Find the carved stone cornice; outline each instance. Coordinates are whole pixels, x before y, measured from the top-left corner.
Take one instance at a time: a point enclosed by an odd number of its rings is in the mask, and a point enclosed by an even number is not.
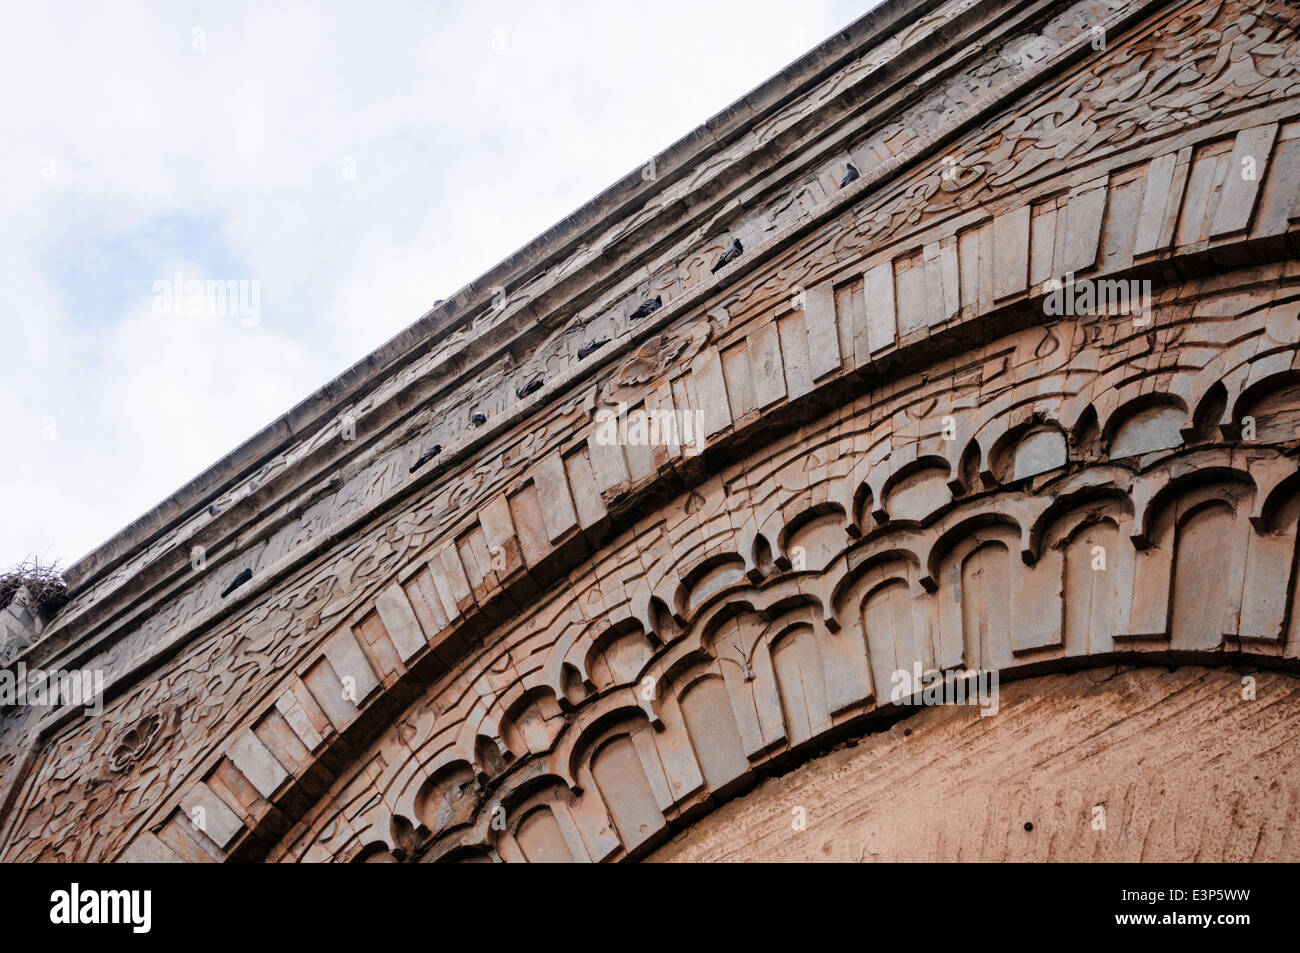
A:
[[[846,631],[835,595],[878,539],[917,523],[916,596],[943,591],[942,560],[969,539],[965,495],[987,491],[1018,529],[1014,551],[1028,566],[1041,560],[1053,492],[1084,501],[1096,487],[1141,487],[1121,522],[1135,554],[1154,532],[1146,520],[1192,481],[1243,480],[1256,496],[1246,519],[1269,527],[1295,466],[1294,446],[1276,440],[1263,452],[1233,444],[1235,415],[1295,368],[1300,89],[1294,11],[1274,2],[1246,14],[1229,3],[939,5],[889,37],[871,32],[900,13],[896,4],[847,32],[861,47],[791,68],[800,79],[764,109],[718,123],[712,160],[664,174],[661,209],[613,222],[607,246],[568,249],[498,314],[460,309],[478,335],[415,343],[367,374],[356,447],[342,446],[335,431],[303,425],[302,456],[182,535],[160,537],[137,571],[117,563],[121,595],[84,596],[30,655],[48,664],[100,664],[110,676],[110,717],[96,721],[63,711],[41,724],[7,720],[5,855],[14,860],[57,850],[100,859],[121,855],[261,856],[291,828],[303,847],[325,827],[330,785],[351,793],[374,756],[411,773],[402,784],[460,761],[504,792],[505,727],[523,698],[545,688],[574,709],[573,744],[606,702],[566,694],[565,665],[590,678],[551,638],[570,646],[636,631],[671,655],[713,608],[737,609],[731,569],[756,584],[792,570],[791,536],[824,517],[840,519],[846,569],[818,594],[813,624]],[[1190,447],[1202,440],[1213,387],[1224,442],[1143,467],[1141,477],[1087,449],[1089,411],[1104,443],[1158,392],[1181,406]],[[1045,318],[1042,281],[1070,273],[1090,279],[1152,280],[1155,324]],[[607,447],[596,438],[594,410],[616,401],[703,415],[705,452]],[[1029,491],[1012,487],[1017,441],[1055,420],[1071,444],[1066,470]],[[507,401],[483,427],[446,437],[428,406],[477,407],[452,385],[475,374]],[[907,518],[890,506],[931,469],[952,496]],[[413,760],[391,756],[412,741],[391,718],[420,698],[422,732],[443,739]],[[217,839],[184,829],[189,810],[202,805],[227,821]],[[346,383],[311,413],[356,411],[359,391]],[[755,609],[772,619],[811,582],[794,572],[786,594]],[[526,788],[534,770],[581,782],[555,759],[509,774]],[[185,546],[211,539],[209,570],[194,578]],[[1226,180],[1224,171],[1246,155],[1262,159],[1256,179]],[[75,820],[97,833],[74,845],[51,836]],[[746,251],[714,276],[708,270],[736,236]],[[1249,651],[1278,659],[1272,632],[1250,641]],[[221,599],[230,577],[252,562],[253,580]],[[502,349],[527,355],[519,365],[484,369]],[[936,438],[942,418],[951,416],[963,441]],[[1090,50],[1091,26],[1111,30],[1106,50]],[[432,464],[409,470],[432,443],[444,447]],[[638,305],[658,295],[662,306],[633,321]],[[664,715],[630,698],[658,730]],[[16,763],[17,739],[33,747],[26,763]],[[579,359],[581,341],[609,342]],[[902,48],[886,62],[873,42]],[[840,187],[849,159],[862,174]],[[515,396],[543,371],[543,388]]]

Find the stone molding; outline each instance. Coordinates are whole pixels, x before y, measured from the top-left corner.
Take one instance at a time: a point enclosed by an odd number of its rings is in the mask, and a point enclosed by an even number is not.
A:
[[[565,665],[588,684],[587,653],[576,664],[558,651],[523,690],[490,667],[470,674],[521,607],[553,603],[557,590],[594,594],[590,606],[571,607],[579,630],[640,636],[658,653],[704,638],[710,606],[736,610],[736,584],[817,604],[806,624],[831,639],[854,630],[834,608],[853,574],[820,573],[818,587],[790,566],[791,538],[839,520],[838,561],[905,530],[925,542],[910,549],[916,573],[904,579],[915,599],[943,591],[941,565],[988,520],[1017,528],[1011,548],[1028,579],[1052,554],[1053,500],[1131,493],[1132,506],[1111,518],[1131,549],[1134,566],[1161,550],[1161,513],[1199,485],[1241,485],[1243,544],[1266,561],[1292,557],[1273,521],[1288,511],[1296,449],[1289,439],[1243,446],[1235,429],[1244,407],[1286,392],[1296,367],[1297,175],[1300,172],[1294,10],[1289,21],[1268,4],[1245,26],[1233,4],[1050,5],[1065,25],[1086,24],[1078,10],[1113,17],[1125,39],[1093,62],[1079,62],[1086,30],[1033,59],[985,98],[996,117],[953,107],[945,127],[871,164],[859,152],[889,141],[866,114],[862,129],[840,131],[861,180],[796,216],[733,268],[688,287],[610,347],[605,362],[561,378],[521,402],[495,429],[295,544],[294,512],[319,508],[328,516],[345,481],[325,475],[241,540],[263,546],[255,582],[220,602],[211,597],[245,564],[225,554],[204,585],[207,609],[139,608],[153,626],[132,631],[120,615],[96,647],[92,627],[64,624],[35,650],[54,662],[105,659],[118,713],[96,726],[63,712],[40,726],[7,722],[2,729],[34,747],[25,764],[6,763],[5,857],[49,849],[31,836],[73,820],[70,811],[86,811],[104,830],[75,856],[264,856],[290,832],[302,849],[284,856],[322,856],[308,846],[331,784],[355,784],[360,761],[408,741],[384,728],[427,692],[453,692],[454,743],[402,763],[413,777],[464,762],[477,784],[489,784],[513,758],[505,735],[522,696],[551,690],[556,707],[565,708]],[[1179,646],[1181,630],[1156,626],[1145,603],[1114,619],[1111,656],[1238,652],[1288,666],[1285,595],[1239,608],[1224,645]],[[1078,278],[1151,280],[1157,289],[1153,325],[1043,320],[1041,281],[1072,271]],[[609,448],[593,439],[595,408],[625,397],[628,403],[706,414],[708,448],[699,459],[676,448]],[[1187,445],[1133,472],[1102,451],[1122,434],[1129,415],[1174,409]],[[763,456],[816,454],[807,436],[857,419],[875,438],[853,442],[859,458],[820,461],[814,478]],[[1004,468],[1022,439],[1050,432],[1055,421],[1069,454],[1063,472],[1025,484]],[[102,780],[95,759],[154,717],[152,771]],[[1131,70],[1133,48],[1184,43],[1191,64],[1208,62],[1198,43],[1223,52],[1193,79]],[[1009,676],[1053,653],[1074,658],[1047,624],[1027,630],[1028,644],[997,647]],[[1133,133],[1132,109],[1176,111],[1178,95],[1214,99],[1214,110]],[[382,845],[408,850],[359,814],[348,820],[356,839],[334,840],[340,858]],[[425,424],[392,441],[390,471],[402,472],[429,440]],[[560,777],[571,793],[593,789],[559,759],[514,775]],[[806,186],[789,173],[770,173],[767,187],[798,207]],[[1260,177],[1224,188],[1233,162],[1262,152]],[[184,820],[196,805],[221,818],[213,837],[195,837]],[[401,816],[414,830],[418,789],[403,788],[401,810],[384,799],[389,827]],[[615,712],[602,703],[578,708],[574,744],[588,725]],[[1015,44],[1040,33],[981,9]],[[891,511],[890,499],[940,502],[906,519]],[[1093,148],[1072,152],[1062,128],[1100,137]],[[952,416],[964,441],[936,441],[937,420]],[[623,699],[643,713],[658,739],[669,728],[652,707]],[[629,309],[652,289],[630,280],[618,307]],[[915,41],[920,54],[938,56],[954,36]],[[959,156],[952,180],[933,151],[946,144]],[[418,420],[417,406],[394,390],[391,405]],[[782,757],[780,738],[764,741],[762,757]],[[706,264],[726,243],[694,253]],[[676,798],[658,809],[699,809]]]

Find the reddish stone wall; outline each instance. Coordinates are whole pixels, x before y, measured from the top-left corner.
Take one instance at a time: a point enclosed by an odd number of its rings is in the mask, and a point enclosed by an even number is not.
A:
[[[102,667],[110,690],[103,718],[71,710],[0,721],[1,856],[8,860],[614,860],[644,856],[760,779],[889,717],[892,674],[915,665],[1027,676],[1123,661],[1300,670],[1298,571],[1300,412],[1300,42],[1294,5],[1196,0],[946,0],[921,17],[894,0],[683,144],[655,177],[610,193],[509,268],[504,305],[486,280],[332,386],[83,565],[69,607],[22,656],[33,664]],[[1141,281],[1141,312],[1049,308],[1044,282],[1069,276],[1082,286]],[[698,444],[602,439],[601,417],[677,413],[699,424]],[[192,543],[211,557],[196,570]]]
[[[1003,684],[999,716],[981,718],[976,709],[954,706],[921,708],[883,732],[859,738],[761,785],[698,821],[650,856],[653,861],[1296,861],[1300,851],[1300,680],[1290,674],[1220,670],[1108,667]],[[1242,698],[1246,675],[1255,678],[1253,699]],[[807,826],[795,830],[801,807]]]

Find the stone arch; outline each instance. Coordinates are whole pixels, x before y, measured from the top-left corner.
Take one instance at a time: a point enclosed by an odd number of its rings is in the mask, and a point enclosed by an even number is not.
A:
[[[873,514],[879,522],[895,522],[920,523],[952,501],[953,495],[950,483],[950,466],[947,460],[938,456],[921,456],[892,473],[883,485],[880,505]]]
[[[490,805],[484,805],[484,836],[501,858],[509,862],[550,863],[583,862],[596,859],[588,845],[590,830],[594,818],[586,817],[577,809],[582,800],[574,796],[562,779],[543,773],[532,773]]]
[[[821,571],[841,553],[849,541],[845,526],[844,512],[837,503],[828,502],[813,506],[794,517],[781,532],[780,549],[785,555],[790,568],[796,571]]]
[[[1183,431],[1184,441],[1189,444],[1212,441],[1218,436],[1218,428],[1223,419],[1227,409],[1228,399],[1227,389],[1221,380],[1215,380],[1207,389],[1196,406],[1190,426]]]
[[[1101,433],[1096,405],[1090,402],[1080,414],[1070,431],[1070,444],[1073,458],[1088,462],[1100,459],[1102,454]]]
[[[1236,402],[1233,423],[1239,434],[1246,417],[1254,418],[1254,441],[1261,444],[1293,442],[1300,437],[1300,370],[1289,370],[1267,376],[1246,388]]]
[[[524,859],[530,863],[570,863],[576,860],[568,844],[551,804],[539,804],[524,814],[513,834],[517,846]]]
[[[782,713],[789,744],[793,747],[811,739],[829,728],[831,721],[825,681],[823,653],[816,631],[810,623],[795,623],[773,638],[769,646]]]
[[[1149,543],[1135,553],[1133,590],[1128,638],[1157,638],[1180,650],[1207,650],[1219,647],[1225,634],[1235,634],[1237,626],[1235,617],[1241,603],[1243,573],[1252,529],[1247,515],[1255,492],[1250,480],[1239,474],[1210,470],[1204,479],[1169,483],[1148,510]],[[1191,559],[1203,560],[1199,573],[1192,571]]]
[[[997,441],[991,453],[992,469],[999,484],[1015,483],[1065,466],[1068,458],[1066,435],[1060,426],[1052,422],[1030,422],[1010,431]]]
[[[676,600],[677,615],[684,619],[693,615],[708,601],[725,588],[747,580],[744,560],[733,552],[722,552],[706,557],[684,572],[677,590]]]
[[[711,670],[692,677],[684,686],[678,697],[686,730],[708,789],[715,794],[725,794],[729,786],[744,776],[750,768],[733,706],[733,700],[722,675]]]
[[[1183,434],[1187,421],[1187,409],[1182,400],[1171,394],[1152,393],[1131,400],[1116,408],[1102,429],[1102,443],[1111,460],[1140,456],[1148,453],[1175,449],[1183,444]]]
[[[358,852],[351,862],[360,864],[369,863],[399,863],[398,859],[384,842],[375,842],[367,845]]]
[[[1234,526],[1236,514],[1232,505],[1225,500],[1209,499],[1200,502],[1178,516],[1175,524],[1174,555],[1169,584],[1169,628],[1171,643],[1174,648],[1213,649],[1220,645],[1225,635],[1235,634],[1236,627],[1224,613],[1241,600],[1239,596],[1234,597],[1232,565],[1238,558]]]
[[[419,788],[414,801],[415,815],[421,830],[429,836],[435,836],[469,822],[477,807],[478,782],[474,770],[467,762],[458,761],[443,766],[427,778]]]
[[[656,792],[656,785],[665,787],[649,724],[634,719],[609,730],[603,738],[592,746],[590,757],[583,762],[582,775],[590,778],[590,790],[599,794],[624,850],[633,850],[663,829],[665,820],[661,804],[662,794]]]
[[[598,691],[633,681],[654,654],[654,647],[638,621],[625,619],[623,622],[605,629],[592,639],[584,660],[584,665],[590,679]]]
[[[976,438],[971,438],[962,452],[960,457],[955,479],[959,482],[960,490],[962,495],[974,492],[979,488],[979,472],[983,454],[980,446]]]
[[[524,693],[507,708],[505,717],[501,721],[501,730],[503,741],[515,757],[523,757],[529,754],[539,754],[549,749],[565,723],[562,709],[549,687],[539,687]]]
[[[960,607],[964,666],[968,669],[993,668],[995,631],[1010,631],[1014,608],[1012,602],[1012,549],[1007,539],[988,538],[979,542],[960,560],[958,602]]]
[[[1120,580],[1131,572],[1132,546],[1121,524],[1127,520],[1124,506],[1112,498],[1103,498],[1088,504],[1077,504],[1071,509],[1057,515],[1044,536],[1045,548],[1054,558],[1044,557],[1036,570],[1060,576],[1062,640],[1067,655],[1104,655],[1113,650],[1120,605]]]
[[[909,582],[898,574],[879,582],[866,594],[861,607],[863,633],[866,637],[878,705],[892,699],[891,689],[896,685],[895,673],[901,670],[911,673],[914,665],[920,664],[922,672],[937,667],[928,629],[922,629],[914,611],[914,601]]]

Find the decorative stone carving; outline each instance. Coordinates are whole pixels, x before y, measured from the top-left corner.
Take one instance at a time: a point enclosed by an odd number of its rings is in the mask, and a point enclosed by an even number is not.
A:
[[[1300,652],[1295,593],[1300,312],[1296,195],[1300,174],[1300,61],[1294,8],[1279,2],[976,4],[961,0],[890,31],[850,30],[862,45],[807,69],[798,94],[719,128],[713,150],[551,257],[514,263],[520,278],[491,306],[478,289],[443,305],[448,322],[314,407],[312,421],[240,471],[217,475],[124,553],[111,544],[87,563],[83,588],[28,653],[36,661],[89,658],[115,689],[100,720],[69,712],[3,720],[4,859],[597,860],[644,856],[699,814],[832,739],[898,717],[887,695],[891,673],[910,666],[993,669],[1010,677],[1115,661],[1241,662],[1293,672]],[[701,415],[705,453],[689,459],[680,446],[610,446],[594,438],[597,409],[617,404]],[[1150,281],[1144,313],[1047,314],[1044,283],[1072,274],[1077,281]],[[938,31],[975,40],[940,71]],[[192,804],[207,804],[223,823],[199,832],[186,820]],[[1258,152],[1259,177],[1239,182],[1228,173]],[[208,570],[191,569],[189,545],[210,542]],[[745,252],[709,273],[734,238]],[[1109,31],[1103,51],[1088,47],[1093,26]],[[580,360],[582,341],[609,342]],[[244,568],[252,577],[220,598]]]

